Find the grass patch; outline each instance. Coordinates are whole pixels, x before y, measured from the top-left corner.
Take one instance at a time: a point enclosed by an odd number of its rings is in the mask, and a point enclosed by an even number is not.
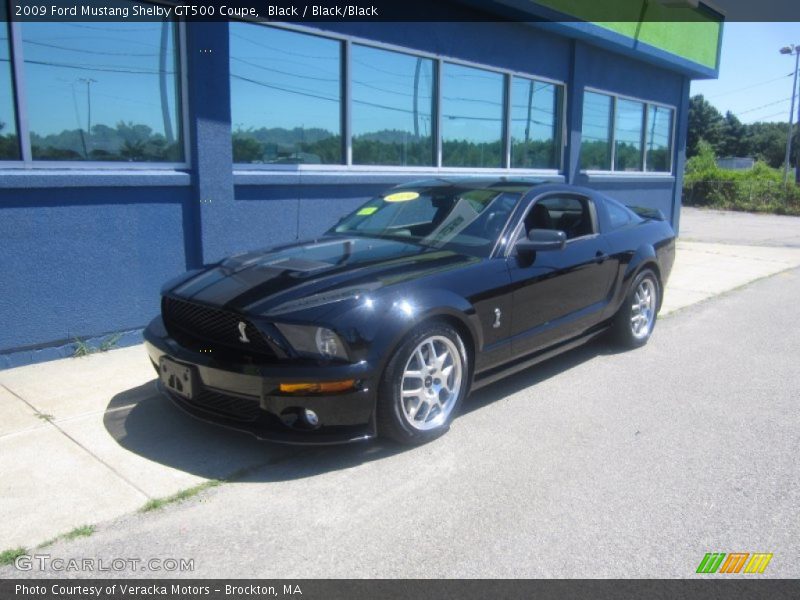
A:
[[[91,354],[97,350],[92,347],[85,341],[75,337],[74,342],[74,346],[73,357],[77,358],[87,356]]]
[[[86,340],[82,340],[79,338],[74,338],[73,344],[74,348],[72,356],[76,358],[83,357],[100,352],[105,352],[115,348],[122,337],[123,333],[119,332],[106,337],[105,339],[100,342],[99,346],[91,346]]]
[[[77,527],[69,532],[60,537],[65,540],[72,540],[76,539],[80,537],[87,537],[92,535],[95,531],[95,525],[85,525],[83,526]]]
[[[105,352],[114,348],[115,348],[122,336],[122,333],[115,333],[105,339],[101,343],[99,347],[99,352]]]
[[[180,491],[173,495],[162,498],[155,498],[148,501],[140,510],[140,512],[148,512],[162,508],[170,504],[184,501],[197,495],[203,491],[220,485],[223,481],[215,479]]]
[[[27,553],[26,549],[22,547],[17,547],[17,548],[6,550],[0,553],[0,566],[4,566],[12,564],[16,558],[23,555]]]
[[[82,537],[87,537],[92,535],[96,529],[94,525],[82,525],[64,534],[55,537],[40,544],[37,548],[42,549],[62,540],[69,541]]]

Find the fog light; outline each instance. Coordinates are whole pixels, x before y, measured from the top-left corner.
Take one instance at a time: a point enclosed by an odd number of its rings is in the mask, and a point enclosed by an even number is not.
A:
[[[313,411],[308,409],[304,409],[303,415],[306,422],[309,426],[313,427],[317,427],[319,424],[319,419],[317,414]]]

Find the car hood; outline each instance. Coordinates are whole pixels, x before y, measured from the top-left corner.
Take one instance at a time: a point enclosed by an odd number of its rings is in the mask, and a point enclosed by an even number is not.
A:
[[[192,276],[167,291],[169,295],[248,314],[268,316],[285,315],[358,297],[385,287],[465,265],[480,260],[476,257],[402,241],[360,237],[326,237],[316,240],[233,256]]]

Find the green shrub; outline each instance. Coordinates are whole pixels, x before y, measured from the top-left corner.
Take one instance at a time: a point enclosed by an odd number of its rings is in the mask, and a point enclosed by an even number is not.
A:
[[[800,187],[796,186],[792,180],[784,185],[782,170],[769,167],[766,163],[759,161],[749,170],[732,170],[722,169],[717,166],[713,149],[707,142],[701,141],[698,145],[698,154],[687,161],[683,186],[683,204],[691,206],[707,206],[721,209],[781,214],[800,215]]]

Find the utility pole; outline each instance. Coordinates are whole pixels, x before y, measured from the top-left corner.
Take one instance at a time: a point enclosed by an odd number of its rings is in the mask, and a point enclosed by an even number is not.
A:
[[[422,62],[422,58],[417,58],[416,62],[414,78],[413,112],[415,142],[419,139],[419,124],[418,101],[420,77]]]
[[[800,65],[800,46],[794,44],[780,48],[780,53],[786,55],[790,55],[794,54],[796,58],[792,88],[791,104],[789,114],[789,123],[786,146],[784,166],[784,184],[788,183],[788,175],[792,142],[794,109],[797,88],[798,68]],[[800,155],[798,158],[798,167],[795,173],[795,183],[800,182]],[[798,121],[800,121],[800,109],[798,112]]]
[[[87,89],[87,131],[88,145],[91,149],[91,84],[98,82],[91,78],[80,78],[79,81],[86,83]],[[88,160],[88,153],[87,158]]]
[[[167,88],[167,49],[172,25],[170,21],[164,20],[161,27],[161,34],[159,58],[159,84],[161,105],[165,136],[168,146],[174,142],[174,137],[170,115]]]

